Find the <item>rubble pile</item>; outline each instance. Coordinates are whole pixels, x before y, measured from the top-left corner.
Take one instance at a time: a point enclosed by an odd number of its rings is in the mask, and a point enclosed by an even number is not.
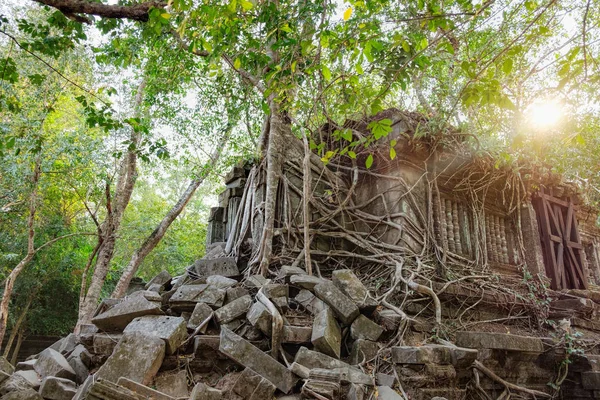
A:
[[[459,345],[421,344],[413,346],[386,346],[397,334],[402,317],[391,310],[381,309],[352,270],[335,270],[329,280],[308,275],[299,267],[283,266],[273,281],[258,275],[242,277],[234,258],[216,256],[198,261],[181,276],[174,278],[164,271],[123,299],[106,299],[99,306],[90,325],[82,326],[80,333],[67,336],[32,358],[13,367],[2,358],[0,365],[0,400],[139,400],[143,399],[166,400],[179,399],[202,400],[232,399],[236,400],[301,399],[409,399],[422,400],[462,399],[473,376],[473,365],[479,357],[503,377],[524,381],[540,363],[552,369],[541,340],[517,339],[515,335],[463,333],[457,337]],[[594,365],[576,372],[586,378],[579,392],[593,394],[599,369]],[[502,369],[500,353],[516,364],[509,372]],[[386,370],[376,367],[381,358],[391,367]],[[495,391],[499,384],[490,382],[484,389]],[[536,375],[539,383],[550,373]],[[528,361],[526,368],[518,364],[519,359]],[[218,254],[218,244],[209,254]]]

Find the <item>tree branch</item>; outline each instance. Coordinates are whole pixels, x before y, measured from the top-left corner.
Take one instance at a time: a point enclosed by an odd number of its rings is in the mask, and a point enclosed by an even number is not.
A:
[[[91,22],[88,18],[82,17],[80,14],[92,15],[106,18],[121,19],[128,19],[146,22],[149,18],[149,12],[151,8],[163,8],[167,6],[167,2],[157,1],[149,1],[129,6],[115,5],[111,5],[100,3],[81,0],[32,0],[38,3],[52,7],[57,9],[67,16],[72,17],[81,22]]]

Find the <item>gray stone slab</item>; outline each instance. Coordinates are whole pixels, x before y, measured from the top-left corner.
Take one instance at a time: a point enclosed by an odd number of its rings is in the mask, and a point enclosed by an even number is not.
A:
[[[332,273],[332,278],[334,285],[340,289],[345,294],[362,310],[366,312],[372,312],[378,304],[369,294],[368,290],[352,270],[348,269],[337,270]]]
[[[221,324],[225,324],[234,320],[245,314],[250,308],[252,304],[252,300],[251,296],[247,295],[237,299],[230,303],[218,309],[214,314],[215,320]]]
[[[241,297],[249,294],[248,290],[245,288],[241,286],[236,286],[238,287],[232,287],[227,289],[226,293],[225,304],[227,304]]]
[[[75,395],[77,391],[77,388],[75,383],[67,379],[54,377],[46,377],[41,384],[40,390],[39,392],[44,399],[49,400],[71,400]]]
[[[163,373],[157,376],[155,379],[154,385],[158,391],[173,398],[187,398],[189,394],[187,388],[187,370],[183,369],[174,373],[170,372]]]
[[[241,337],[226,328],[221,329],[219,350],[226,355],[238,363],[252,370],[268,380],[284,393],[288,393],[294,385],[296,380],[293,375],[287,368],[259,349]]]
[[[377,389],[377,397],[375,397],[379,400],[404,400],[404,398],[399,394],[391,388],[387,386],[378,386]]]
[[[122,333],[115,334],[103,333],[98,333],[93,336],[93,347],[92,347],[94,354],[108,356],[112,353],[116,345],[120,340],[122,336]]]
[[[312,369],[318,368],[336,370],[340,370],[342,382],[346,382],[369,385],[373,385],[371,378],[358,369],[338,359],[331,357],[319,352],[310,350],[302,346],[296,354],[294,361],[295,362],[307,368]]]
[[[252,326],[256,327],[267,336],[271,336],[272,328],[272,316],[268,310],[263,304],[259,302],[255,302],[250,308],[247,313],[246,319],[252,324]]]
[[[246,400],[259,400],[272,399],[275,392],[276,388],[271,382],[248,368],[245,368],[243,372],[238,377],[232,389],[232,391]]]
[[[203,259],[195,261],[194,268],[198,277],[207,277],[213,275],[220,275],[226,277],[234,277],[240,275],[235,258],[231,257],[221,257],[213,259]]]
[[[161,303],[150,301],[143,295],[137,295],[141,292],[136,292],[111,308],[93,318],[92,322],[101,329],[107,331],[121,331],[134,319],[141,316],[150,315],[162,315],[161,307]]]
[[[359,314],[359,310],[355,303],[331,282],[324,282],[315,286],[314,290],[317,297],[330,306],[342,323],[349,326]]]
[[[129,390],[145,399],[160,400],[175,400],[175,398],[168,395],[152,388],[122,377],[118,381],[118,385],[124,388]]]
[[[164,287],[165,285],[166,284],[171,282],[172,278],[171,274],[168,271],[164,270],[157,275],[148,282],[145,287],[147,290],[153,285],[159,285],[159,287]]]
[[[364,339],[376,342],[384,331],[382,327],[365,316],[361,314],[354,321],[351,325],[351,337],[356,340],[357,339]]]
[[[26,371],[18,371],[14,373],[26,379],[31,385],[31,387],[37,390],[40,386],[42,382],[41,377],[33,370],[30,370]]]
[[[235,279],[233,279],[219,275],[212,275],[208,277],[207,276],[206,283],[210,286],[219,289],[227,289],[233,286],[238,283]]]
[[[39,354],[36,362],[34,365],[34,370],[43,378],[48,376],[52,376],[74,380],[76,375],[75,372],[62,354],[50,348],[47,348]]]
[[[197,383],[192,392],[189,400],[218,400],[222,399],[222,392],[219,390],[208,386],[203,383]]]
[[[28,389],[32,389],[31,383],[27,379],[22,376],[18,374],[13,374],[2,382],[0,386],[0,395],[4,395],[10,392],[14,392],[23,391]]]
[[[195,330],[203,321],[211,315],[212,311],[211,307],[205,303],[197,303],[187,323],[187,329],[191,330]],[[205,333],[208,326],[207,324],[203,329],[201,329],[200,333]]]
[[[226,291],[223,289],[219,289],[206,284],[200,284],[196,285],[184,285],[178,288],[176,292],[171,297],[169,301],[170,306],[175,310],[184,311],[192,311],[197,303],[205,303],[213,308],[217,308],[222,306],[224,302]]]
[[[146,385],[151,383],[162,363],[165,353],[165,342],[160,338],[139,332],[125,333],[115,348],[112,354],[96,374],[97,378],[106,380],[112,382],[117,382],[120,377],[124,377],[139,383]]]
[[[363,339],[359,339],[354,341],[351,351],[349,359],[350,364],[354,365],[358,365],[366,361],[372,360],[377,354],[379,348],[376,342],[371,341]]]
[[[134,319],[124,330],[124,334],[132,332],[140,332],[152,336],[157,337],[165,341],[167,354],[173,354],[177,349],[187,338],[186,322],[183,317],[163,316],[146,316]]]
[[[312,335],[313,328],[309,326],[299,326],[285,325],[283,328],[283,336],[282,343],[300,344],[304,344],[311,343]]]
[[[510,351],[518,351],[542,353],[544,350],[543,342],[540,338],[515,335],[498,333],[459,331],[456,335],[456,344],[460,347],[480,349],[498,349]]]
[[[316,285],[325,281],[324,279],[315,276],[311,276],[304,274],[300,275],[292,275],[290,278],[290,283],[295,286],[308,290],[313,290]]]
[[[280,279],[284,278],[286,282],[289,282],[292,275],[305,275],[307,274],[305,270],[299,267],[297,267],[289,265],[282,265],[278,273],[278,278]]]
[[[315,316],[313,323],[311,341],[314,347],[319,351],[332,357],[339,358],[341,350],[341,330],[333,314],[332,308],[327,308]]]
[[[43,397],[35,390],[31,388],[26,388],[19,391],[14,391],[7,394],[1,397],[2,400],[43,400]]]

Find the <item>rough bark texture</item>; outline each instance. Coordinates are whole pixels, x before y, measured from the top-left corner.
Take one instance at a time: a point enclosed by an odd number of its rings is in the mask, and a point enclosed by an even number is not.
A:
[[[37,202],[38,184],[41,173],[41,155],[37,154],[32,179],[32,190],[29,203],[29,213],[27,225],[28,227],[28,246],[26,255],[9,274],[5,282],[4,291],[0,305],[0,345],[1,345],[6,332],[8,318],[9,306],[15,282],[17,278],[26,266],[33,258],[36,252],[34,244],[35,234],[34,222],[37,207],[36,202]]]
[[[108,184],[106,190],[107,206],[107,216],[100,229],[102,233],[101,243],[97,256],[94,270],[88,290],[79,306],[78,321],[74,331],[79,332],[79,327],[83,324],[89,324],[99,301],[101,293],[114,253],[116,242],[116,236],[121,223],[124,212],[130,200],[137,178],[137,154],[136,150],[141,140],[140,134],[132,130],[130,140],[134,144],[133,149],[129,150],[122,162],[113,201]],[[146,83],[144,79],[139,85],[135,101],[136,112],[139,116]]]
[[[156,1],[149,1],[129,6],[115,5],[110,5],[97,2],[91,2],[80,0],[34,0],[35,2],[55,8],[59,10],[68,16],[75,16],[80,22],[90,22],[87,18],[76,15],[79,14],[93,15],[106,18],[127,19],[142,21],[147,21],[149,17],[149,10],[152,8],[164,8],[167,4],[166,2]]]
[[[187,188],[182,194],[177,203],[172,207],[152,233],[147,238],[137,251],[136,250],[127,266],[123,272],[116,286],[112,295],[113,298],[119,298],[125,295],[130,282],[147,255],[155,248],[162,239],[170,226],[185,208],[199,187],[208,175],[210,170],[209,166],[215,164],[219,159],[225,143],[228,139],[230,130],[228,129],[226,135],[225,133],[210,157],[209,165],[202,169],[201,175],[190,183]]]

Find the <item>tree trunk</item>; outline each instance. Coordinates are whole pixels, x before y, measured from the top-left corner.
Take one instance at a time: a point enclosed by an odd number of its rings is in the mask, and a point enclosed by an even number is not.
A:
[[[29,203],[29,213],[27,225],[28,227],[28,249],[26,255],[10,273],[6,280],[4,290],[0,304],[0,347],[4,338],[6,331],[8,319],[9,306],[15,282],[17,278],[26,266],[33,258],[36,252],[34,244],[35,232],[34,225],[37,203],[38,184],[41,173],[41,154],[38,154],[36,157],[32,179],[32,190]]]
[[[139,249],[135,251],[129,263],[123,272],[116,286],[112,295],[113,298],[119,298],[124,296],[131,280],[146,257],[158,244],[162,239],[170,226],[185,208],[199,187],[208,175],[210,170],[210,166],[215,164],[219,159],[224,146],[229,137],[231,129],[228,127],[226,132],[211,155],[209,163],[203,167],[200,176],[192,181],[180,197],[178,201],[169,211],[151,234],[146,239]]]
[[[18,339],[15,348],[14,348],[10,362],[15,367],[18,360],[18,356],[22,343],[24,339],[25,328],[23,325],[19,331],[18,335]]]
[[[12,345],[18,333],[30,307],[33,301],[34,296],[30,296],[28,300],[20,315],[12,329],[11,334],[5,348],[3,353],[3,357],[8,358]]]
[[[116,243],[116,235],[121,223],[124,212],[131,198],[137,177],[137,151],[141,138],[139,133],[132,129],[130,139],[134,147],[130,148],[122,163],[114,196],[114,203],[110,191],[109,182],[106,189],[107,213],[106,219],[101,227],[102,237],[99,239],[102,243],[99,248],[94,269],[89,287],[85,296],[79,305],[78,321],[74,331],[79,332],[81,325],[91,323],[91,319],[100,299],[101,292],[113,257]],[[136,115],[139,116],[146,82],[144,78],[138,88],[135,101]],[[82,286],[87,283],[82,281]]]

